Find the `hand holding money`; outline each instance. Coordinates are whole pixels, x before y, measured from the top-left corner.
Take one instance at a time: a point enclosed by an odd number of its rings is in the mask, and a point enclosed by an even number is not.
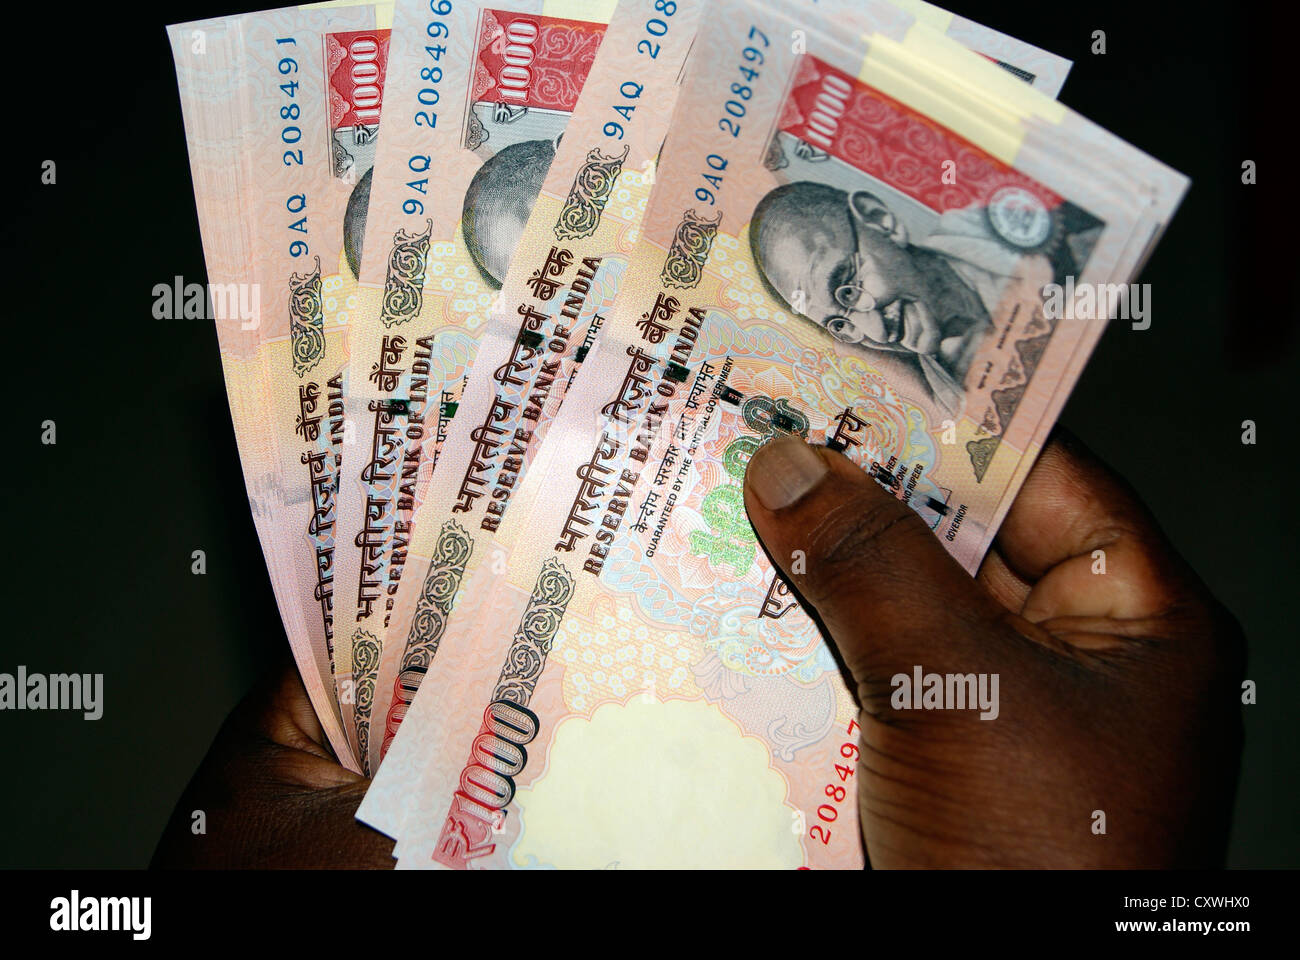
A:
[[[747,511],[766,548],[823,623],[851,674],[862,710],[856,785],[864,839],[872,866],[1207,868],[1222,865],[1241,744],[1241,716],[1234,704],[1245,666],[1240,628],[1176,554],[1129,488],[1072,439],[1051,441],[1036,463],[974,580],[965,574],[916,517],[839,454],[785,438],[762,449],[750,463],[746,483]],[[1087,827],[1099,808],[1105,816],[1105,843]],[[967,697],[964,710],[947,701],[954,691]]]
[[[210,271],[263,288],[261,323],[217,325],[246,482],[291,646],[326,740],[343,767],[375,778],[357,817],[395,838],[400,867],[860,866],[859,801],[868,850],[883,863],[1106,862],[1107,847],[1076,848],[1077,806],[1121,820],[1135,862],[1204,862],[1216,843],[1185,850],[1138,816],[1176,784],[1175,820],[1217,817],[1217,799],[1185,780],[1178,723],[1213,728],[1222,769],[1234,750],[1227,705],[1194,700],[1218,674],[1212,606],[1124,497],[1095,505],[1111,484],[1087,459],[1044,448],[1055,420],[1121,296],[1175,211],[1188,180],[1055,101],[1069,61],[914,0],[619,0],[403,0],[271,12],[171,28]],[[1149,728],[1163,748],[1144,780],[1105,790],[1115,744]],[[1185,673],[1184,699],[1144,686],[1172,669]],[[1106,703],[1118,704],[1092,743],[1075,742]],[[1169,644],[1180,609],[1194,643]],[[1109,577],[1088,573],[1095,551],[1109,552]],[[827,640],[836,642],[854,682],[846,684]]]
[[[873,867],[1211,867],[1221,863],[1240,748],[1240,715],[1229,708],[1244,665],[1240,629],[1177,555],[1125,484],[1068,436],[1053,440],[1042,454],[973,582],[916,519],[841,455],[791,439],[773,442],[751,461],[746,484],[746,508],[766,547],[825,625],[852,677],[863,710],[844,739],[843,778],[834,775],[826,790],[857,796],[866,851]],[[388,841],[351,819],[367,783],[328,758],[298,678],[289,673],[234,714],[179,805],[154,861],[156,866],[391,866]],[[909,690],[910,710],[893,709],[903,685],[890,679],[978,669],[997,671],[1004,686],[1034,697],[996,702],[997,723],[971,710],[926,710],[922,687]],[[194,808],[211,811],[214,837],[194,838],[188,821]],[[1107,837],[1097,838],[1087,826],[1099,803],[1107,816]],[[1095,550],[1106,551],[1107,575],[1093,574]]]
[[[151,862],[155,869],[200,868],[209,869],[391,867],[390,843],[354,820],[354,813],[369,782],[340,765],[327,748],[325,736],[300,677],[290,663],[283,663],[231,713],[175,808]]]

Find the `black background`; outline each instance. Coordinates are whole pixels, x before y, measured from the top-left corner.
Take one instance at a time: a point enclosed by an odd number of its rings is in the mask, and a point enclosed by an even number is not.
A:
[[[105,714],[97,723],[54,712],[0,712],[0,866],[145,866],[171,807],[228,710],[286,644],[246,501],[211,323],[152,319],[154,284],[206,281],[175,79],[163,25],[236,12],[223,3],[174,3],[161,8],[127,4],[48,4],[4,12],[10,56],[4,161],[10,204],[3,259],[9,271],[4,330],[3,594],[0,671],[105,673]],[[1229,864],[1241,866],[1300,866],[1300,772],[1294,692],[1300,669],[1293,605],[1297,588],[1296,431],[1296,270],[1279,224],[1294,224],[1292,169],[1280,156],[1293,124],[1295,82],[1264,48],[1294,28],[1254,5],[952,1],[953,10],[1075,60],[1061,101],[1193,178],[1192,189],[1140,280],[1153,285],[1153,325],[1143,333],[1112,323],[1061,419],[1138,487],[1180,550],[1246,628],[1260,703],[1246,708],[1247,738]],[[1260,184],[1241,184],[1243,160],[1258,162]],[[1240,443],[1245,418],[1258,423],[1258,445]],[[191,575],[191,552],[206,551],[207,575]],[[39,442],[44,420],[57,422],[57,445]],[[57,184],[40,184],[44,160],[57,162]],[[1106,55],[1089,53],[1096,29],[1106,31]]]

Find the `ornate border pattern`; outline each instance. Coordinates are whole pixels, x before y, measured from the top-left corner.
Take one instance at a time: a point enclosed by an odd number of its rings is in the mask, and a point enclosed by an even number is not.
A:
[[[316,366],[324,355],[326,347],[324,335],[323,307],[321,291],[320,259],[317,255],[313,271],[306,274],[292,273],[289,280],[289,306],[291,352],[294,371],[300,378]]]
[[[630,145],[626,145],[621,155],[605,156],[597,149],[592,149],[577,174],[554,229],[557,239],[563,241],[589,237],[598,228],[604,208],[630,151]]]
[[[365,773],[369,775],[369,732],[375,687],[380,660],[380,643],[373,633],[358,629],[352,637],[352,658],[355,683],[355,707],[354,720],[361,762]]]
[[[429,218],[425,232],[416,234],[399,228],[394,235],[394,243],[389,255],[384,288],[381,319],[386,327],[404,323],[419,315],[423,304],[423,290],[428,253],[431,241],[432,222]]]
[[[502,700],[525,706],[531,698],[575,587],[574,576],[553,556],[543,566],[508,652],[491,701]]]
[[[692,209],[684,212],[682,220],[675,232],[673,241],[663,267],[660,279],[665,286],[683,289],[693,288],[700,282],[705,262],[722,217],[720,210],[712,221],[700,216]]]

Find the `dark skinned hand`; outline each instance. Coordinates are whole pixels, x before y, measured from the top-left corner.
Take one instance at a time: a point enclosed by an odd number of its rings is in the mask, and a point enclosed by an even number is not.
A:
[[[1072,439],[1050,442],[1028,477],[975,579],[968,577],[916,515],[840,454],[793,439],[776,440],[754,455],[746,480],[746,505],[755,530],[838,650],[861,705],[861,754],[856,777],[863,838],[874,867],[1200,867],[1222,862],[1239,760],[1244,646],[1238,626],[1173,550],[1130,489]],[[233,712],[180,801],[155,853],[154,867],[392,867],[392,842],[353,819],[369,781],[344,769],[330,754],[297,672],[288,665]],[[1000,677],[998,718],[983,721],[975,710],[894,710],[890,678],[917,665],[929,673],[996,673]],[[205,811],[207,834],[192,834],[194,810]],[[1096,550],[1105,551],[1106,573],[1094,573]],[[1097,810],[1105,812],[1106,833],[1093,832]],[[793,573],[794,551],[803,551],[802,573]]]
[[[751,523],[842,657],[861,706],[861,756],[855,777],[865,846],[874,867],[1200,867],[1221,864],[1239,763],[1244,645],[1239,628],[1172,548],[1130,488],[1076,442],[1062,437],[1050,442],[1028,476],[975,579],[966,574],[917,515],[839,453],[784,437],[757,451],[747,470],[745,500]],[[977,710],[902,710],[891,707],[891,677],[918,665],[927,673],[999,674],[1000,713],[982,721]],[[1106,834],[1093,833],[1094,811],[1104,811]],[[804,552],[803,573],[792,573],[795,550]],[[1104,551],[1105,573],[1094,573],[1096,550]]]
[[[342,767],[324,745],[324,736],[296,668],[287,662],[270,682],[256,689],[231,713],[175,809],[153,858],[154,868],[274,868],[393,867],[391,840],[353,819],[370,781]],[[206,835],[192,833],[193,813],[198,809],[206,814]]]

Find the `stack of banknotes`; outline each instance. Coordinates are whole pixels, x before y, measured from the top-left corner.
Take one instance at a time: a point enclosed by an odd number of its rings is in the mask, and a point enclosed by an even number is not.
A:
[[[1069,61],[932,6],[912,0],[403,0],[279,9],[170,27],[213,311],[248,497],[289,641],[330,745],[344,764],[375,779],[357,816],[395,839],[401,867],[859,866],[856,706],[825,643],[765,554],[745,514],[741,486],[749,457],[773,437],[792,434],[841,450],[916,511],[960,564],[975,571],[1108,319],[1045,310],[1049,285],[1120,285],[1132,281],[1185,192],[1187,179],[1056,102]]]

